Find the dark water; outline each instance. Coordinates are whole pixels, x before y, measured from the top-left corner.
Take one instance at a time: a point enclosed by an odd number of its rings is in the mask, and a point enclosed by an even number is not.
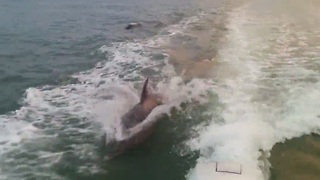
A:
[[[134,38],[144,38],[155,34],[159,29],[172,23],[176,23],[185,17],[194,14],[198,7],[190,0],[176,1],[163,1],[127,0],[113,1],[109,0],[105,1],[100,0],[88,1],[81,0],[79,1],[64,1],[60,0],[54,1],[44,1],[32,0],[30,1],[0,1],[0,95],[0,112],[1,114],[18,108],[18,102],[26,88],[46,84],[51,84],[56,83],[65,76],[81,70],[86,70],[93,66],[96,62],[105,60],[105,56],[96,52],[102,45],[106,45],[112,42],[130,40]],[[124,28],[129,22],[141,22],[144,26],[143,28],[135,31],[125,31]]]
[[[319,135],[314,134],[288,140],[286,143],[279,143],[274,147],[272,151],[272,155],[270,160],[273,166],[271,170],[272,172],[271,180],[298,180],[303,179],[314,180],[319,179],[320,173],[320,139]]]

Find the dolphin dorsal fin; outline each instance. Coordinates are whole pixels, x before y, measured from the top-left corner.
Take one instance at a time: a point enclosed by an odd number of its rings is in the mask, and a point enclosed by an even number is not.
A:
[[[142,92],[140,100],[140,103],[143,103],[147,97],[148,95],[148,85],[149,79],[147,78],[143,86]]]

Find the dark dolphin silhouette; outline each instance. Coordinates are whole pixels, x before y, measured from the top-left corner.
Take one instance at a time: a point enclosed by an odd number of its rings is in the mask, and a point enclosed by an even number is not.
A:
[[[139,23],[131,23],[129,24],[124,28],[127,30],[134,29],[135,28],[143,26]]]
[[[128,111],[121,119],[122,128],[122,132],[126,132],[130,131],[130,129],[134,128],[145,120],[154,108],[162,104],[162,99],[161,95],[149,92],[148,88],[148,84],[149,80],[147,79],[144,84],[140,100],[141,101]],[[156,126],[156,122],[152,122],[147,124],[141,129],[137,132],[122,140],[114,140],[110,142],[106,145],[107,154],[108,158],[113,158],[121,154],[126,150],[134,147],[144,142],[153,132]]]

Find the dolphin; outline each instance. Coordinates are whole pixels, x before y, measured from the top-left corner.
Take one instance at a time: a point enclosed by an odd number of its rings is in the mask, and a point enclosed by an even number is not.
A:
[[[124,28],[127,30],[134,29],[135,28],[143,26],[139,23],[131,23],[129,24]]]
[[[121,117],[122,132],[127,133],[145,120],[152,111],[155,108],[163,103],[163,97],[159,94],[150,92],[148,88],[149,78],[144,83],[140,99],[140,102],[135,105],[126,113]],[[125,139],[121,140],[114,140],[108,143],[106,147],[107,155],[109,159],[122,154],[125,150],[130,149],[144,142],[153,132],[157,123],[155,122],[149,123],[142,128],[137,131],[139,132],[134,133]]]

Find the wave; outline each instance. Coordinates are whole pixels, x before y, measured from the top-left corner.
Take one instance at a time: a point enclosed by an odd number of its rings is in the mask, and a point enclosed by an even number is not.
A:
[[[97,52],[106,55],[106,61],[98,63],[94,69],[74,74],[69,82],[55,86],[51,85],[28,88],[25,92],[21,109],[0,116],[0,152],[1,156],[0,161],[1,168],[0,173],[3,179],[21,178],[64,179],[64,170],[68,169],[68,173],[81,177],[85,177],[91,174],[101,174],[107,172],[99,166],[100,157],[99,150],[101,134],[107,132],[107,138],[113,138],[119,135],[116,130],[119,125],[119,119],[125,112],[130,107],[138,101],[138,91],[146,77],[150,78],[155,87],[166,96],[166,105],[152,114],[169,113],[172,107],[179,107],[182,102],[198,101],[203,102],[208,101],[204,95],[211,89],[213,82],[209,80],[193,79],[187,83],[174,71],[174,67],[170,64],[168,55],[162,51],[160,46],[187,24],[198,19],[195,17],[181,22],[181,24],[171,26],[163,31],[158,35],[147,40],[138,40],[131,42],[112,43],[108,46],[102,46]]]

